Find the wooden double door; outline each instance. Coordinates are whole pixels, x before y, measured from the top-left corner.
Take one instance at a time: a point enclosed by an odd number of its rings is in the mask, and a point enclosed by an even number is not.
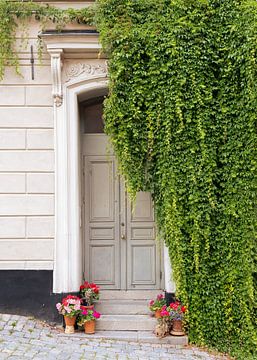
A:
[[[108,137],[104,134],[83,134],[82,139],[83,171],[83,186],[84,222],[83,226],[84,238],[84,277],[106,289],[159,289],[161,285],[161,251],[156,240],[153,206],[150,194],[146,192],[141,192],[137,194],[136,202],[133,209],[127,195],[123,182],[117,171],[117,162],[113,153],[108,144]]]

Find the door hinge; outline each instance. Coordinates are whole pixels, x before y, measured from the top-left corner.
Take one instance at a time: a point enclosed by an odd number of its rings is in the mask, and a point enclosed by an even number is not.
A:
[[[162,280],[162,271],[160,271],[160,280]]]

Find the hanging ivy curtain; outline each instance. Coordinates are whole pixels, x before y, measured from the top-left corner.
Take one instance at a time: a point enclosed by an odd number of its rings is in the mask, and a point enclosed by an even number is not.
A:
[[[189,335],[191,342],[212,347],[236,355],[238,359],[256,359],[256,266],[257,136],[256,132],[257,106],[256,48],[257,44],[257,9],[255,1],[217,0],[137,0],[99,0],[98,24],[104,49],[109,54],[110,94],[105,103],[106,132],[110,136],[132,196],[139,190],[150,190],[154,199],[159,229],[169,249],[179,297],[189,308],[188,319]]]

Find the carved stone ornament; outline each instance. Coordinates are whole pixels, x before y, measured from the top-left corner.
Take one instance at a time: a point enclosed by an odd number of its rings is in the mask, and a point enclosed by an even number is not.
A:
[[[77,77],[82,76],[87,78],[88,77],[96,75],[103,75],[107,76],[107,62],[103,63],[105,64],[95,64],[81,63],[77,63],[67,64],[67,65],[64,72],[65,79],[65,83]]]
[[[62,82],[61,72],[62,68],[62,63],[61,58],[63,51],[62,49],[49,49],[48,51],[51,56],[51,70],[52,74],[53,88],[52,92],[54,100],[54,102],[57,107],[61,106],[63,101]]]

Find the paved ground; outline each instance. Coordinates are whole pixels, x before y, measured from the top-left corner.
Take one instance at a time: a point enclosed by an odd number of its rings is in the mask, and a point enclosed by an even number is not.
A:
[[[80,336],[66,335],[59,329],[53,328],[43,323],[30,318],[13,315],[0,315],[0,359],[19,360],[25,359],[64,360],[68,359],[77,360],[105,359],[128,360],[147,360],[151,359],[156,360],[206,360],[227,359],[224,357],[216,356],[192,347],[184,348],[161,344],[143,344],[132,342],[87,338],[83,337],[83,332]]]

